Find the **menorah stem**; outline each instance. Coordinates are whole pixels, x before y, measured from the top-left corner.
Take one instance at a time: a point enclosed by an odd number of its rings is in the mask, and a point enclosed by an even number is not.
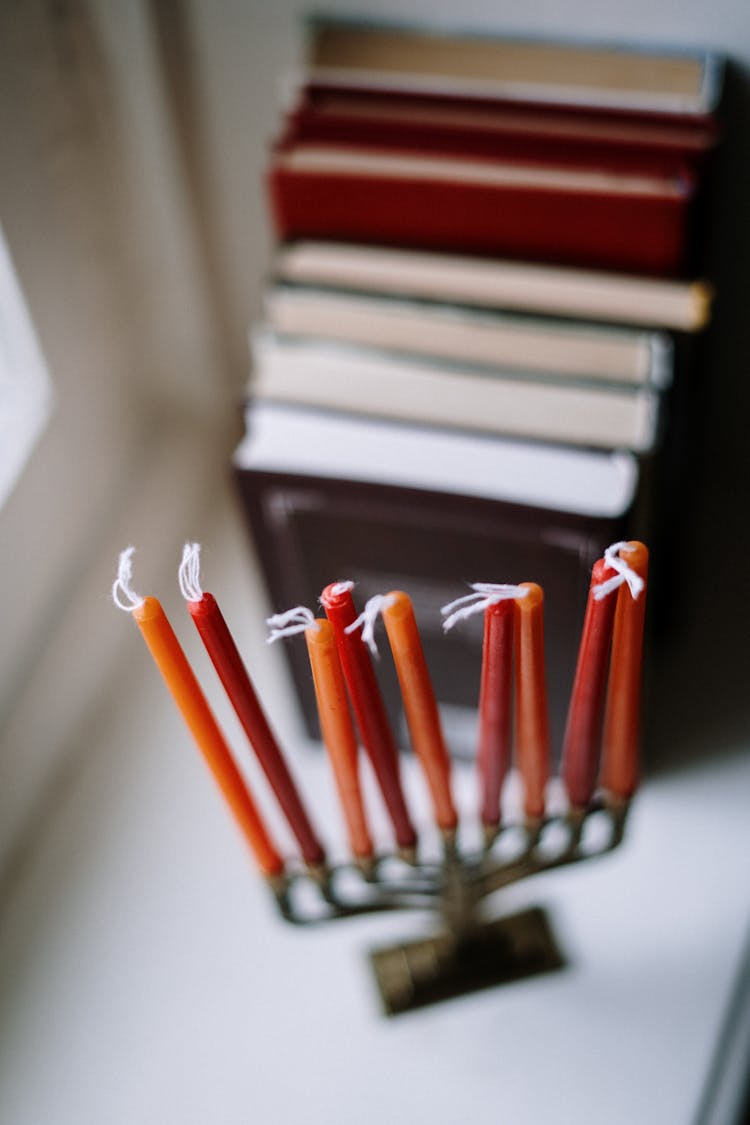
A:
[[[480,898],[475,881],[468,879],[466,869],[457,856],[453,855],[446,858],[443,870],[443,879],[439,901],[440,914],[447,931],[459,942],[477,929],[479,924],[478,909]]]

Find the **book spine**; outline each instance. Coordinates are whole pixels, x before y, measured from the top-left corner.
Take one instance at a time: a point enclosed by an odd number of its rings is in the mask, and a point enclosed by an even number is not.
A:
[[[417,152],[465,157],[473,156],[550,166],[605,169],[614,173],[677,176],[686,170],[699,171],[707,153],[697,150],[690,135],[671,144],[645,136],[606,139],[594,132],[590,137],[563,134],[556,136],[553,131],[526,134],[519,128],[503,128],[488,124],[466,128],[463,124],[401,120],[390,117],[321,113],[309,108],[299,108],[286,120],[283,141],[360,147],[390,151]]]
[[[644,453],[654,445],[658,412],[658,396],[651,391],[547,383],[480,375],[418,363],[391,364],[386,360],[355,356],[353,349],[322,349],[315,355],[310,348],[288,345],[271,337],[257,335],[253,342],[255,374],[251,388],[257,398],[349,411],[354,413],[475,431],[606,448],[627,448]]]
[[[548,187],[534,190],[513,184],[492,185],[441,180],[415,180],[304,171],[275,164],[269,176],[270,198],[277,236],[282,239],[314,239],[403,246],[482,255],[498,255],[660,275],[678,274],[683,266],[689,210],[689,194],[636,196],[590,191],[567,192]]]

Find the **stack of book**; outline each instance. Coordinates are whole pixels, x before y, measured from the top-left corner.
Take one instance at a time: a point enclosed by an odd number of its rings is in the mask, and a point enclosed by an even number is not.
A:
[[[315,601],[324,583],[336,577],[358,580],[362,597],[398,586],[409,590],[424,621],[426,649],[454,746],[471,743],[478,646],[470,628],[450,640],[440,636],[438,606],[459,594],[458,580],[518,581],[533,573],[546,585],[552,724],[559,734],[571,681],[588,568],[607,543],[627,533],[649,534],[634,515],[645,507],[650,463],[667,430],[670,388],[685,377],[674,361],[709,318],[710,290],[699,278],[701,196],[716,139],[720,65],[711,57],[572,44],[428,34],[417,30],[320,20],[311,25],[309,60],[273,150],[267,182],[278,246],[266,294],[264,323],[252,334],[253,370],[246,436],[234,460],[275,606]],[[294,669],[306,712],[314,723],[312,690],[301,661]]]

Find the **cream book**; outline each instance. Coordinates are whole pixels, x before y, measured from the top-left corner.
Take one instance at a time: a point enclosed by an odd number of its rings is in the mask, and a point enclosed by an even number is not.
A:
[[[273,275],[277,280],[366,292],[390,294],[492,308],[691,332],[700,330],[708,323],[712,297],[711,287],[700,281],[687,282],[499,259],[485,259],[462,255],[332,242],[300,241],[281,246],[273,264]]]
[[[705,52],[670,51],[579,41],[503,38],[460,32],[423,30],[414,27],[357,22],[320,17],[311,22],[307,77],[313,83],[361,88],[445,93],[526,102],[547,102],[634,111],[691,115],[707,114],[716,107],[722,72],[717,58]]]
[[[279,336],[318,338],[465,363],[509,368],[552,376],[583,378],[629,384],[650,384],[661,388],[669,384],[672,372],[672,341],[662,332],[597,324],[572,323],[548,318],[518,315],[388,296],[340,292],[313,287],[279,284],[269,287],[264,299],[265,323]]]
[[[290,340],[259,332],[252,339],[254,370],[250,391],[257,399],[308,405],[379,417],[494,434],[611,449],[622,448],[642,453],[653,449],[657,434],[659,394],[651,389],[565,383],[526,376],[512,377],[507,371],[490,371],[400,356],[396,354],[320,342]]]

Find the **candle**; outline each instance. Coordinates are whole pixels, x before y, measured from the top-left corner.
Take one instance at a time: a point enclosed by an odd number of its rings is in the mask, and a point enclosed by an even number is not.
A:
[[[353,854],[367,865],[373,856],[373,846],[366,819],[358,772],[358,747],[332,625],[327,619],[316,619],[313,625],[304,631],[312,670],[322,737],[328,752]]]
[[[534,583],[521,583],[519,588],[527,593],[515,600],[515,632],[514,645],[516,653],[515,744],[518,768],[524,785],[524,809],[528,820],[534,822],[543,818],[545,807],[545,789],[549,773],[549,736],[544,656],[543,593],[541,587]]]
[[[154,660],[172,696],[247,840],[261,870],[270,878],[283,874],[284,863],[271,840],[206,700],[160,604],[154,597],[146,597],[130,608]]]
[[[636,596],[627,580],[618,589],[614,621],[611,659],[602,744],[602,786],[615,801],[628,801],[637,787],[640,731],[642,655],[648,561],[648,550],[642,542],[632,541],[620,546],[620,557],[645,585]]]
[[[451,792],[450,777],[450,761],[441,726],[438,709],[428,671],[411,601],[404,592],[390,592],[383,601],[382,613],[400,685],[404,709],[413,749],[423,767],[434,808],[436,823],[450,842],[454,837],[458,819]]]
[[[480,786],[480,813],[482,822],[490,836],[498,827],[501,819],[500,808],[502,786],[509,766],[510,756],[510,730],[514,604],[508,599],[487,605],[484,614],[484,628],[480,690],[477,764]]]
[[[416,845],[417,837],[408,812],[400,782],[397,750],[370,658],[360,638],[345,631],[347,627],[355,622],[357,617],[349,583],[332,583],[321,594],[321,601],[333,628],[342,669],[363,745],[370,759],[390,816],[399,848],[410,856]]]
[[[227,624],[213,595],[201,592],[200,599],[187,601],[188,609],[209,656],[300,847],[305,862],[313,867],[325,863],[324,849],[312,826],[294,781],[254,689],[248,673]]]
[[[604,700],[617,591],[613,589],[603,597],[597,598],[595,590],[616,574],[603,558],[594,564],[582,631],[575,676],[568,713],[562,753],[562,775],[573,811],[587,808],[593,794],[598,770]]]

